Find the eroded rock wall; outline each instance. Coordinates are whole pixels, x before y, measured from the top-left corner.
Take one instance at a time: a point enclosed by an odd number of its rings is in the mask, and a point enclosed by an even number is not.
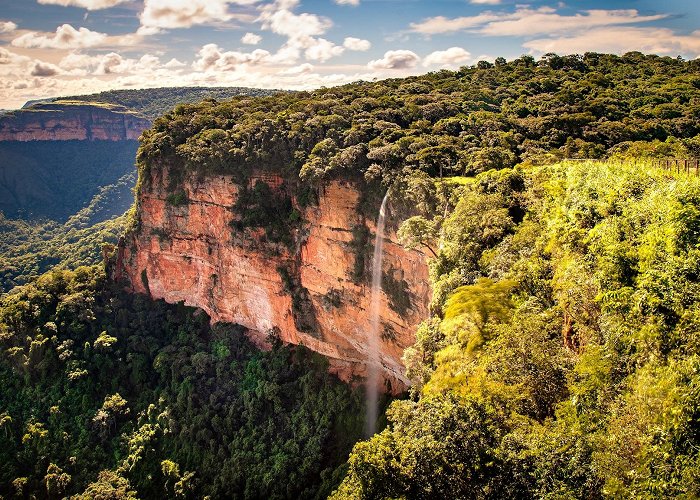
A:
[[[352,281],[358,251],[353,243],[353,229],[365,224],[374,232],[374,221],[365,221],[358,211],[359,191],[352,182],[335,181],[328,183],[320,193],[318,205],[302,210],[303,225],[296,236],[297,248],[291,250],[281,246],[257,245],[230,225],[236,216],[233,208],[240,190],[231,177],[216,176],[199,179],[191,176],[179,184],[189,201],[179,206],[169,203],[167,169],[153,172],[139,195],[139,229],[126,237],[119,247],[115,278],[128,280],[133,290],[172,302],[182,301],[205,310],[213,320],[238,323],[248,328],[254,340],[263,343],[268,332],[275,331],[284,342],[305,345],[329,358],[332,370],[346,381],[359,380],[365,376],[369,327],[370,286]],[[405,389],[407,382],[401,360],[404,348],[413,344],[417,324],[427,317],[430,289],[425,254],[409,251],[398,245],[394,232],[388,231],[383,266],[386,278],[402,296],[398,298],[382,294],[381,319],[382,327],[381,354],[386,390],[396,392]],[[268,175],[259,177],[276,189],[284,189],[281,178]]]
[[[150,127],[150,121],[144,118],[120,108],[86,104],[68,104],[53,103],[39,105],[0,117],[0,141],[56,141],[77,140],[114,141],[137,140],[143,130]]]

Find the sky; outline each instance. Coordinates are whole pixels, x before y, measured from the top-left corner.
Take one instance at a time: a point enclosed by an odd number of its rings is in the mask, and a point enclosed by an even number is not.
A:
[[[571,0],[565,1],[527,0],[0,0],[0,109],[19,108],[29,99],[90,93],[104,90],[175,86],[237,86],[286,89],[310,89],[355,81],[412,75],[469,65],[501,56],[509,60],[526,53],[537,57],[549,52],[566,54],[590,51],[617,53],[636,51],[693,59],[700,56],[700,2],[696,0]]]

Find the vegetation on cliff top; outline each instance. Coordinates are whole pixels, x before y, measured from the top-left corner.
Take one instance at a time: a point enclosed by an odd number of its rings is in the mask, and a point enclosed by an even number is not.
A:
[[[225,102],[208,102],[181,106],[154,122],[153,128],[145,133],[138,158],[144,182],[149,169],[167,165],[172,173],[230,173],[243,181],[253,169],[271,170],[291,178],[313,183],[335,176],[382,179],[386,186],[404,171],[422,170],[432,175],[471,175],[491,169],[509,168],[521,162],[547,163],[560,158],[600,158],[632,151],[645,155],[699,153],[700,143],[692,139],[700,129],[700,62],[631,53],[621,56],[588,53],[582,56],[545,55],[539,63],[527,55],[508,63],[499,58],[494,65],[481,61],[478,66],[455,71],[441,71],[421,76],[368,83],[363,82],[306,93],[291,93],[259,98],[237,97]]]

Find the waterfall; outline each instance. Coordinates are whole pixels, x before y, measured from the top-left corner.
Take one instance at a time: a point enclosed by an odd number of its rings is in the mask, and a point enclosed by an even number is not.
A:
[[[371,297],[370,310],[370,328],[368,332],[367,347],[367,361],[368,373],[366,391],[366,435],[370,438],[376,431],[376,423],[378,415],[378,390],[381,365],[380,346],[380,307],[382,272],[382,264],[386,208],[389,194],[387,190],[380,208],[376,224],[376,231],[372,267]]]

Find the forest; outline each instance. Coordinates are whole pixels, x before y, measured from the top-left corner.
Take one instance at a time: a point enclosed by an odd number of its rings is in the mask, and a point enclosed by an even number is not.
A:
[[[0,495],[28,498],[313,498],[694,498],[700,495],[700,177],[658,169],[650,159],[700,157],[700,62],[632,53],[619,56],[602,54],[527,56],[402,79],[355,83],[330,89],[178,105],[143,134],[137,158],[137,189],[144,189],[152,169],[168,168],[172,175],[172,203],[188,202],[176,182],[185,175],[230,174],[242,187],[254,169],[278,172],[296,185],[294,205],[314,204],[314,190],[330,179],[348,179],[365,190],[359,209],[367,218],[375,218],[382,195],[391,186],[390,208],[407,216],[397,233],[405,247],[421,247],[430,254],[431,310],[403,357],[412,386],[405,396],[384,403],[386,420],[377,434],[363,441],[363,388],[344,385],[327,373],[324,359],[300,347],[283,346],[270,331],[271,351],[258,351],[238,325],[210,324],[204,312],[128,294],[109,279],[102,265],[50,271],[0,297],[0,464]],[[291,218],[269,225],[278,215],[254,188],[237,210],[253,209],[235,230],[270,226],[271,236],[284,242],[305,221]],[[138,205],[122,226],[138,232]]]
[[[107,279],[101,266],[52,271],[0,299],[0,464],[0,495],[21,498],[132,498],[326,498],[344,474],[344,463],[352,446],[362,435],[361,395],[327,373],[327,361],[302,347],[285,347],[271,336],[272,349],[264,353],[247,340],[244,329],[235,325],[210,325],[208,316],[192,308],[152,301],[143,296],[129,294]]]

